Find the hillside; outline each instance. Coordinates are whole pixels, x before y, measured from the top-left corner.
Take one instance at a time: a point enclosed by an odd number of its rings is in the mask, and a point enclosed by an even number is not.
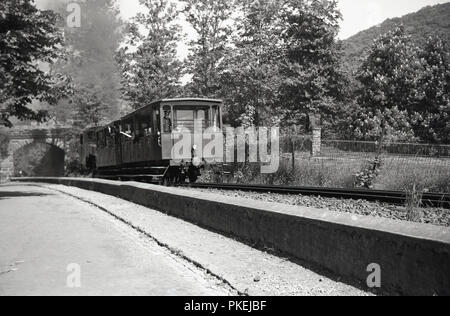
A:
[[[412,39],[417,45],[422,45],[429,36],[436,34],[448,42],[450,39],[450,3],[446,3],[438,5],[426,7],[415,13],[406,15],[400,18],[388,19],[380,25],[371,28],[361,32],[348,39],[343,41],[344,51],[344,59],[349,66],[354,70],[359,66],[367,51],[375,39],[393,29],[397,26],[403,24],[407,30],[412,35]]]

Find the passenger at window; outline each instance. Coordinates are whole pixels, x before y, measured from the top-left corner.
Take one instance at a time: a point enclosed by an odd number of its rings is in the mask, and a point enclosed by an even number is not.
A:
[[[171,112],[170,110],[165,110],[164,113],[163,123],[164,129],[164,133],[170,133],[172,131],[172,127]]]

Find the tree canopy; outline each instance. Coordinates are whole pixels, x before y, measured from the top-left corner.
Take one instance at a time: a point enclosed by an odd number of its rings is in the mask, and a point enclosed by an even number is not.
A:
[[[79,3],[83,13],[80,27],[68,28],[55,12],[38,10],[31,0],[18,1],[6,0],[0,3],[0,86],[1,124],[10,125],[10,117],[42,121],[50,116],[57,122],[70,122],[79,127],[103,124],[117,118],[126,107],[139,108],[159,99],[183,96],[220,98],[224,100],[226,124],[247,126],[258,125],[288,127],[308,127],[319,115],[327,134],[346,139],[363,140],[418,141],[436,143],[450,143],[450,50],[442,21],[448,6],[444,5],[425,9],[400,21],[407,21],[405,28],[393,20],[377,29],[375,40],[364,41],[366,47],[359,61],[350,66],[348,60],[348,42],[343,44],[336,39],[342,17],[338,9],[337,0],[244,0],[240,1],[210,0],[139,0],[144,10],[124,25],[114,0],[86,0]],[[427,28],[418,41],[416,28],[411,29],[410,18],[428,13],[436,17],[437,33]],[[66,14],[68,0],[51,1],[51,8],[61,15]],[[187,44],[189,52],[185,61],[179,57],[180,42]],[[188,42],[181,26],[189,25],[195,33]],[[43,101],[45,112],[33,107],[33,101]],[[437,12],[440,7],[445,13]]]
[[[36,8],[31,0],[16,1],[12,0],[1,0],[0,5],[0,114],[0,123],[11,127],[10,117],[15,117],[21,120],[33,120],[42,121],[47,118],[47,112],[42,110],[35,110],[30,107],[33,100],[37,100],[52,103],[56,102],[63,78],[44,70],[43,63],[52,64],[59,56],[62,39],[62,34],[58,26],[59,16],[52,11],[43,11]]]
[[[64,56],[53,65],[53,71],[63,74],[70,78],[70,95],[62,100],[54,107],[50,107],[51,115],[58,123],[65,122],[71,122],[79,127],[95,126],[106,123],[119,117],[121,102],[120,68],[116,59],[116,54],[119,49],[122,39],[122,29],[123,25],[114,1],[108,0],[87,0],[80,3],[81,11],[81,25],[77,27],[68,27],[65,23],[59,26],[64,29],[65,36],[64,49]],[[54,10],[62,14],[67,10],[65,1],[53,2]]]
[[[221,71],[223,71],[223,59],[228,51],[227,47],[232,31],[229,21],[236,8],[236,0],[184,0],[185,6],[183,12],[187,21],[197,33],[195,38],[189,42],[190,52],[186,62],[186,72],[192,76],[192,81],[188,87],[192,94],[196,96],[211,97],[216,97],[220,87],[219,80]]]
[[[448,141],[449,77],[449,50],[441,39],[431,38],[424,47],[417,47],[411,40],[410,36],[403,27],[399,27],[381,36],[374,42],[367,57],[359,69],[356,77],[360,85],[355,94],[355,106],[349,108],[345,137],[368,140],[388,139],[398,141],[415,141],[444,142]]]
[[[435,143],[450,143],[450,49],[449,44],[438,37],[430,37],[424,47],[417,53],[423,65],[423,72],[420,78],[419,82],[422,92],[422,97],[417,106],[417,110],[421,115],[415,127],[417,135],[425,141]]]
[[[181,39],[180,27],[176,21],[179,13],[175,4],[167,0],[141,0],[140,2],[146,9],[146,13],[139,13],[129,25],[126,35],[125,45],[118,55],[122,71],[123,95],[125,99],[131,103],[132,107],[139,108],[159,99],[173,97],[179,93],[182,64],[177,57],[177,42]]]
[[[331,1],[311,0],[307,1],[299,0],[288,0],[287,9],[284,15],[286,26],[284,32],[287,54],[287,62],[283,70],[285,78],[282,87],[283,105],[287,106],[288,117],[293,118],[295,123],[299,120],[294,118],[304,119],[312,113],[320,114],[324,117],[336,115],[336,102],[344,98],[343,91],[345,91],[345,78],[342,73],[339,58],[339,47],[336,41],[341,15],[337,7],[337,1]]]
[[[242,17],[236,21],[237,31],[233,38],[234,47],[230,49],[224,59],[224,69],[221,74],[221,95],[225,100],[227,108],[228,119],[236,125],[242,124],[245,126],[275,123],[277,119],[276,110],[279,100],[279,90],[282,82],[281,71],[281,65],[284,61],[284,45],[281,35],[282,1],[247,0],[242,2],[240,8],[243,13]]]

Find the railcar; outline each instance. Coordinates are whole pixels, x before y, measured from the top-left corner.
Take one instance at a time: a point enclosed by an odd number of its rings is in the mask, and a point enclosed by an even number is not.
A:
[[[95,153],[91,152],[91,164],[95,160],[95,177],[110,179],[130,179],[154,183],[167,184],[173,182],[196,182],[200,174],[201,168],[205,166],[206,161],[215,161],[219,164],[223,157],[219,157],[220,151],[216,153],[199,153],[195,144],[200,140],[204,146],[209,140],[197,136],[202,134],[207,130],[214,130],[222,134],[222,101],[211,99],[165,99],[146,106],[118,120],[96,130],[96,140]],[[174,144],[187,135],[186,131],[190,131],[192,148],[174,157]]]

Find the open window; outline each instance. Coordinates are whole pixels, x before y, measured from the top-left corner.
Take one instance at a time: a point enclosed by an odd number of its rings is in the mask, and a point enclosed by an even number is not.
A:
[[[185,108],[179,107],[181,108],[175,108],[174,113],[174,118],[175,120],[174,129],[178,131],[186,130],[193,130],[194,126],[194,122],[195,112],[193,109],[189,108]]]
[[[153,122],[150,114],[146,115],[145,113],[136,118],[137,123],[136,126],[136,134],[139,136],[149,136],[152,134]]]
[[[173,122],[172,109],[170,106],[164,106],[163,109],[163,133],[171,133],[172,131],[173,126],[172,123]]]
[[[210,124],[209,109],[207,108],[203,108],[195,110],[195,119],[199,122],[202,129],[203,130],[207,129],[208,128]]]
[[[219,128],[221,128],[221,118],[220,107],[218,106],[212,106],[211,109],[211,123],[210,127]]]
[[[123,121],[122,122],[121,126],[122,128],[121,133],[124,138],[125,136],[125,140],[130,140],[133,138],[135,131],[134,119],[132,118],[130,118]]]
[[[212,115],[209,107],[205,106],[200,106],[195,108],[189,107],[174,107],[174,119],[175,117],[174,128],[176,130],[181,130],[185,129],[193,131],[195,127],[195,120],[202,130],[204,130],[211,126],[211,121]]]
[[[153,110],[153,127],[154,125],[153,131],[155,135],[160,134],[161,132],[161,121],[160,108],[158,107],[154,107]]]
[[[97,144],[100,149],[106,148],[107,144],[106,137],[106,130],[102,130],[98,132],[97,137]]]

